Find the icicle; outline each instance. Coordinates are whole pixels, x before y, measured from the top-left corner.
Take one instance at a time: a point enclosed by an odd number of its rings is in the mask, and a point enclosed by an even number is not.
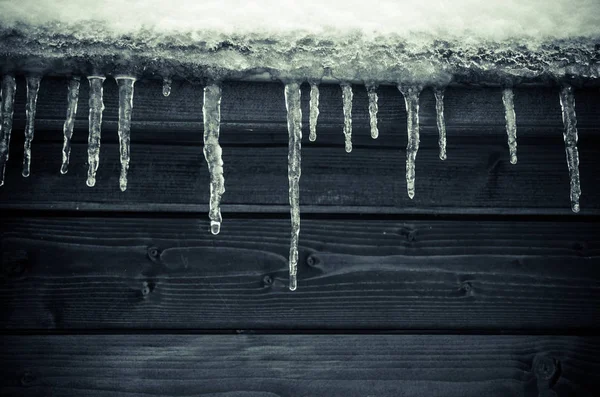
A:
[[[90,187],[95,186],[96,180],[96,174],[99,164],[99,159],[101,140],[101,134],[102,114],[104,109],[103,98],[103,88],[104,76],[88,76],[90,88],[89,109],[89,125],[88,148],[88,175],[86,184]]]
[[[172,86],[172,79],[169,77],[165,77],[163,80],[163,85],[162,92],[165,97],[167,97],[170,95]]]
[[[369,107],[370,122],[371,136],[373,139],[377,139],[379,134],[377,123],[378,103],[378,96],[376,90],[376,85],[367,85],[368,97],[369,102],[368,109]]]
[[[352,151],[352,103],[353,95],[352,86],[348,84],[342,84],[343,109],[344,119],[344,123],[343,132],[345,136],[345,149],[348,154]]]
[[[31,153],[31,147],[34,136],[34,128],[36,109],[37,100],[41,79],[39,76],[26,76],[27,92],[26,117],[24,151],[22,177],[27,177],[30,175]]]
[[[0,110],[0,187],[4,184],[5,167],[9,157],[10,140],[12,130],[14,106],[14,102],[16,87],[16,81],[14,76],[10,75],[5,75],[2,80],[0,95],[2,99],[2,102]]]
[[[207,162],[210,175],[210,208],[209,217],[211,221],[211,233],[215,235],[219,234],[222,220],[220,205],[221,198],[225,191],[223,169],[222,150],[219,143],[220,123],[220,109],[222,90],[220,86],[215,84],[210,84],[204,88],[203,118],[204,122],[204,155]]]
[[[407,190],[409,198],[413,198],[415,194],[415,163],[416,157],[419,147],[419,97],[422,87],[418,86],[399,86],[398,87],[404,97],[407,114],[407,126],[408,140],[407,151],[406,170]]]
[[[311,142],[315,141],[317,136],[316,133],[317,120],[319,115],[319,88],[317,84],[311,82],[310,101],[310,111],[309,118],[310,130],[309,139]]]
[[[299,240],[300,224],[299,191],[299,182],[301,174],[301,149],[302,127],[301,98],[300,84],[296,83],[285,84],[285,95],[287,114],[287,120],[289,136],[288,160],[289,195],[291,219],[291,240],[289,258],[289,289],[293,291],[297,288],[298,241]]]
[[[74,76],[69,80],[68,91],[68,99],[67,114],[63,129],[64,140],[63,142],[62,157],[61,174],[66,174],[68,171],[68,166],[70,158],[71,146],[71,140],[73,133],[78,104],[80,81],[80,76]]]
[[[119,92],[119,109],[118,130],[121,168],[119,182],[121,192],[127,190],[127,177],[130,161],[130,137],[131,121],[133,105],[134,85],[137,78],[125,76],[119,76],[115,78],[118,84]]]
[[[434,88],[434,93],[436,101],[436,112],[437,126],[439,134],[439,158],[442,160],[446,160],[447,156],[446,149],[446,131],[444,113],[444,88]]]
[[[572,211],[576,213],[580,211],[579,200],[581,193],[579,171],[579,156],[577,146],[578,138],[578,134],[576,126],[577,122],[575,108],[575,100],[572,86],[563,86],[560,92],[560,101],[562,109],[562,116],[564,127],[563,135],[565,144],[566,156],[570,179],[570,198]]]
[[[502,98],[505,110],[506,127],[508,138],[508,143],[510,155],[510,160],[511,164],[517,164],[517,140],[516,117],[514,107],[514,94],[512,88],[505,88],[502,93]]]

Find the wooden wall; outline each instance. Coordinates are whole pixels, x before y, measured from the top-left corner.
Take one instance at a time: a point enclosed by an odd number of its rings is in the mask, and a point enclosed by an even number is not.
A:
[[[321,112],[316,142],[308,142],[308,87],[303,87],[304,136],[302,154],[299,288],[293,293],[286,288],[290,225],[287,191],[287,137],[283,86],[275,83],[227,83],[223,90],[221,138],[226,179],[221,235],[210,235],[208,217],[209,177],[202,151],[202,87],[176,80],[170,97],[162,97],[160,81],[140,81],[136,85],[128,191],[118,191],[117,92],[115,81],[106,80],[103,138],[96,188],[87,188],[87,86],[82,85],[69,174],[60,175],[62,126],[66,112],[66,80],[44,79],[40,89],[30,178],[21,177],[25,92],[24,81],[18,81],[14,128],[5,186],[0,189],[0,345],[0,395],[13,396],[492,396],[594,396],[600,393],[600,275],[600,93],[597,88],[576,91],[582,192],[580,214],[571,213],[558,88],[527,87],[515,89],[518,136],[518,164],[510,165],[500,89],[452,86],[447,92],[448,160],[439,161],[433,93],[426,89],[421,98],[422,143],[417,159],[416,197],[407,198],[405,178],[406,116],[401,95],[394,87],[380,87],[379,140],[370,139],[366,89],[355,85],[352,154],[343,149],[341,90],[336,86],[321,86]]]

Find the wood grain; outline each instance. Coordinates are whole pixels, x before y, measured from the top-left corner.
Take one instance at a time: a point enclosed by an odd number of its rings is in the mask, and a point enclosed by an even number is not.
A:
[[[333,335],[199,335],[83,335],[79,336],[9,336],[0,340],[0,393],[4,396],[157,396],[239,396],[250,397],[299,396],[406,396],[439,397],[570,396],[581,397],[594,396],[600,384],[596,375],[600,370],[600,343],[598,338],[502,336]]]
[[[599,223],[504,221],[387,221],[303,220],[300,238],[299,290],[293,293],[287,289],[287,258],[289,247],[289,220],[225,219],[220,236],[211,236],[206,218],[161,219],[147,218],[69,218],[2,218],[2,268],[0,326],[5,329],[402,329],[458,330],[569,331],[598,329],[600,322],[600,229]]]

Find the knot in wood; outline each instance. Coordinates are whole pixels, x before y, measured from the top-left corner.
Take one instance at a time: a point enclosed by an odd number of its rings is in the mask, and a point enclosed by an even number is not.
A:
[[[559,366],[558,361],[554,358],[547,354],[539,354],[534,357],[533,363],[533,367],[535,374],[538,379],[547,381],[553,384],[558,376],[559,372],[558,370]]]

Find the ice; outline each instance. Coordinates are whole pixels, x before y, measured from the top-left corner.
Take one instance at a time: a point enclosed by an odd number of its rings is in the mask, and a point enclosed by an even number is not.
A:
[[[299,238],[300,226],[299,189],[299,182],[301,174],[301,150],[302,128],[301,97],[300,83],[290,83],[285,85],[285,97],[287,113],[287,120],[289,136],[288,167],[289,191],[289,196],[291,219],[291,238],[289,258],[289,289],[293,291],[297,288],[298,243]]]
[[[568,85],[561,87],[560,96],[560,101],[562,109],[562,116],[564,127],[563,135],[565,144],[566,156],[570,180],[570,198],[572,211],[576,213],[580,211],[579,199],[581,194],[579,171],[579,156],[577,146],[578,138],[578,134],[576,126],[577,122],[575,108],[575,101],[573,87]]]
[[[130,161],[130,134],[133,105],[134,85],[137,78],[125,76],[116,76],[116,80],[118,84],[119,94],[119,108],[118,131],[121,168],[119,182],[121,192],[127,190],[127,177]]]
[[[444,114],[444,88],[435,88],[434,93],[436,101],[436,114],[437,126],[439,134],[439,158],[442,160],[446,160],[447,156],[446,147],[446,130]]]
[[[222,89],[220,85],[216,84],[209,84],[204,89],[203,117],[204,123],[204,155],[207,162],[210,175],[210,205],[209,216],[211,223],[211,233],[215,235],[219,234],[222,218],[220,208],[221,198],[225,191],[223,169],[222,150],[219,143],[220,125],[220,109],[222,93]]]
[[[0,177],[0,187],[4,184],[5,167],[9,157],[10,140],[12,130],[14,106],[14,102],[16,87],[16,81],[14,76],[10,75],[5,75],[2,79],[0,94],[2,101],[0,112]]]
[[[408,143],[407,148],[406,171],[407,190],[409,198],[413,199],[415,194],[415,163],[416,157],[419,147],[419,97],[422,87],[420,86],[408,86],[398,85],[398,88],[404,97],[407,114],[407,125]]]
[[[89,187],[95,186],[96,180],[96,174],[99,164],[99,159],[101,140],[101,134],[102,114],[104,110],[103,95],[103,88],[104,76],[88,76],[90,88],[89,107],[89,125],[88,148],[88,175],[86,183]]]
[[[163,83],[162,92],[165,97],[167,97],[170,95],[172,87],[172,80],[170,77],[166,77],[163,79]]]
[[[510,156],[510,160],[511,164],[517,164],[517,141],[516,118],[514,106],[514,94],[512,88],[505,88],[502,92],[502,98],[505,110],[506,128],[507,133],[508,137],[508,143]]]
[[[31,156],[31,147],[34,136],[35,128],[35,118],[38,94],[41,80],[41,76],[35,76],[31,75],[26,77],[27,92],[26,113],[26,123],[24,135],[25,135],[24,148],[23,165],[22,176],[27,178],[30,174]]]
[[[68,91],[68,102],[66,119],[63,128],[64,141],[63,142],[62,157],[61,174],[66,174],[68,171],[68,166],[70,158],[71,146],[71,140],[73,133],[78,104],[80,84],[80,76],[74,76],[69,80]]]
[[[377,139],[379,134],[377,123],[378,103],[378,96],[376,91],[377,87],[376,85],[367,85],[368,98],[369,104],[368,104],[370,120],[371,137],[374,139]]]
[[[319,86],[315,83],[311,83],[310,100],[310,109],[309,120],[310,130],[309,139],[312,143],[315,141],[317,136],[316,133],[317,122],[319,114]]]
[[[342,89],[344,121],[343,132],[345,136],[345,151],[349,154],[352,150],[352,103],[353,95],[352,86],[349,84],[341,84]]]

